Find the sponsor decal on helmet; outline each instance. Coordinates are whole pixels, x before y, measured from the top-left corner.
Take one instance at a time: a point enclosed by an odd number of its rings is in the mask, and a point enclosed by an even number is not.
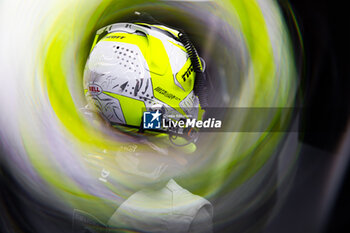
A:
[[[185,82],[190,76],[194,70],[192,65],[190,66],[189,66],[187,70],[182,76],[183,81]]]
[[[165,96],[168,98],[172,99],[181,100],[180,98],[172,94],[160,87],[156,87],[158,88],[155,88],[155,92],[156,91]]]
[[[105,38],[110,39],[123,39],[126,37],[124,36],[118,36],[110,35],[112,36],[108,36]]]
[[[89,84],[88,89],[90,94],[93,95],[98,95],[102,93],[102,89],[99,85],[95,84]]]

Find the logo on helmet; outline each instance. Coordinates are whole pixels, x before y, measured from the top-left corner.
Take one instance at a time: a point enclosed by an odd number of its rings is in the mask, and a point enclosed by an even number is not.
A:
[[[190,66],[189,66],[187,70],[182,76],[183,81],[185,82],[191,75],[194,70],[192,65]]]
[[[94,84],[90,84],[88,88],[90,94],[93,95],[98,95],[102,93],[102,88],[98,85]]]

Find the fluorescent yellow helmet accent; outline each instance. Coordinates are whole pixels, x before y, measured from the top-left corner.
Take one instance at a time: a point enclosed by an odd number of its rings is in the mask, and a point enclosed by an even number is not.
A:
[[[145,105],[143,101],[137,100],[120,95],[113,93],[107,92],[103,92],[107,95],[111,97],[119,100],[121,107],[122,110],[124,114],[126,122],[126,124],[131,125],[140,125],[141,121],[139,117],[143,112],[144,108],[145,110]]]

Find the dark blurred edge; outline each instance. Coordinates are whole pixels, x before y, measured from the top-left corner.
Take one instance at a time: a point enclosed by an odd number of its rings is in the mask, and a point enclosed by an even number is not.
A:
[[[263,232],[273,233],[288,232],[299,233],[321,233],[350,232],[350,227],[348,217],[348,212],[350,208],[349,199],[350,195],[349,188],[350,173],[348,164],[344,164],[343,171],[334,171],[339,156],[338,152],[340,147],[350,141],[342,141],[349,122],[350,89],[349,58],[349,22],[347,9],[342,1],[329,1],[293,0],[287,1],[279,0],[284,9],[287,20],[290,15],[286,9],[290,3],[298,22],[303,39],[305,57],[301,70],[301,90],[300,94],[303,100],[301,104],[303,110],[300,119],[300,125],[303,129],[300,134],[299,139],[303,145],[298,164],[297,175],[285,205]],[[327,192],[333,192],[337,195],[327,201],[331,203],[323,203]],[[336,190],[328,190],[330,181],[339,183],[341,187],[332,187]],[[327,216],[321,223],[316,221],[318,216]],[[334,180],[335,172],[346,174]],[[322,206],[330,204],[330,209],[322,209]],[[295,43],[299,40],[291,32]],[[321,128],[326,132],[320,132],[316,130]]]
[[[350,97],[350,85],[348,63],[349,65],[349,33],[346,32],[349,25],[347,17],[347,13],[341,1],[331,1],[291,0],[290,3],[294,11],[296,19],[298,20],[303,40],[305,55],[304,67],[302,71],[301,93],[303,101],[302,105],[304,109],[301,116],[301,126],[307,133],[300,135],[300,141],[330,152],[334,151],[345,131],[349,115]],[[321,128],[325,129],[326,133],[320,133],[314,130]],[[345,129],[341,132],[330,129]]]
[[[46,232],[55,233],[71,233],[72,227],[72,217],[58,211],[51,206],[46,205],[37,198],[27,194],[27,192],[20,186],[6,167],[2,158],[5,154],[0,142],[0,219],[0,233],[15,233],[19,232],[30,233]]]

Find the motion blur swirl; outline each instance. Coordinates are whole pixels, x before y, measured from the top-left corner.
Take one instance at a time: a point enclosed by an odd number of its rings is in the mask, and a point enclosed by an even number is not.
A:
[[[93,212],[101,219],[107,219],[113,208],[121,203],[139,187],[133,184],[120,167],[124,163],[134,165],[142,160],[156,160],[166,164],[164,156],[149,157],[149,153],[141,146],[137,149],[121,140],[121,136],[97,119],[94,124],[80,111],[86,104],[84,97],[83,82],[84,66],[97,30],[112,23],[125,22],[131,19],[135,11],[145,11],[161,22],[185,30],[206,63],[211,90],[209,104],[214,107],[257,108],[286,108],[294,106],[297,84],[297,77],[292,46],[287,29],[277,2],[272,0],[180,1],[67,1],[5,2],[1,10],[2,20],[1,27],[11,32],[11,37],[1,38],[1,64],[9,64],[3,67],[1,84],[5,86],[0,93],[1,121],[1,140],[4,147],[4,162],[22,186],[34,197],[68,214],[75,208]],[[224,116],[230,122],[223,133],[203,133],[197,144],[197,151],[193,154],[185,154],[175,160],[176,165],[173,173],[165,174],[166,178],[177,177],[178,182],[192,192],[218,204],[216,211],[216,224],[225,224],[242,215],[249,209],[265,201],[273,191],[276,185],[266,186],[264,192],[260,192],[263,177],[268,177],[275,168],[273,164],[286,136],[284,132],[234,132],[229,130],[253,125],[257,126],[265,124],[272,128],[281,112],[272,111],[259,117],[237,114]],[[130,161],[120,154],[121,150],[129,152],[141,151],[139,158],[133,157]],[[282,128],[290,127],[292,112],[284,116]],[[151,180],[163,171],[161,167],[157,172],[149,175]],[[167,151],[168,157],[177,152]],[[252,179],[258,175],[261,180]]]

